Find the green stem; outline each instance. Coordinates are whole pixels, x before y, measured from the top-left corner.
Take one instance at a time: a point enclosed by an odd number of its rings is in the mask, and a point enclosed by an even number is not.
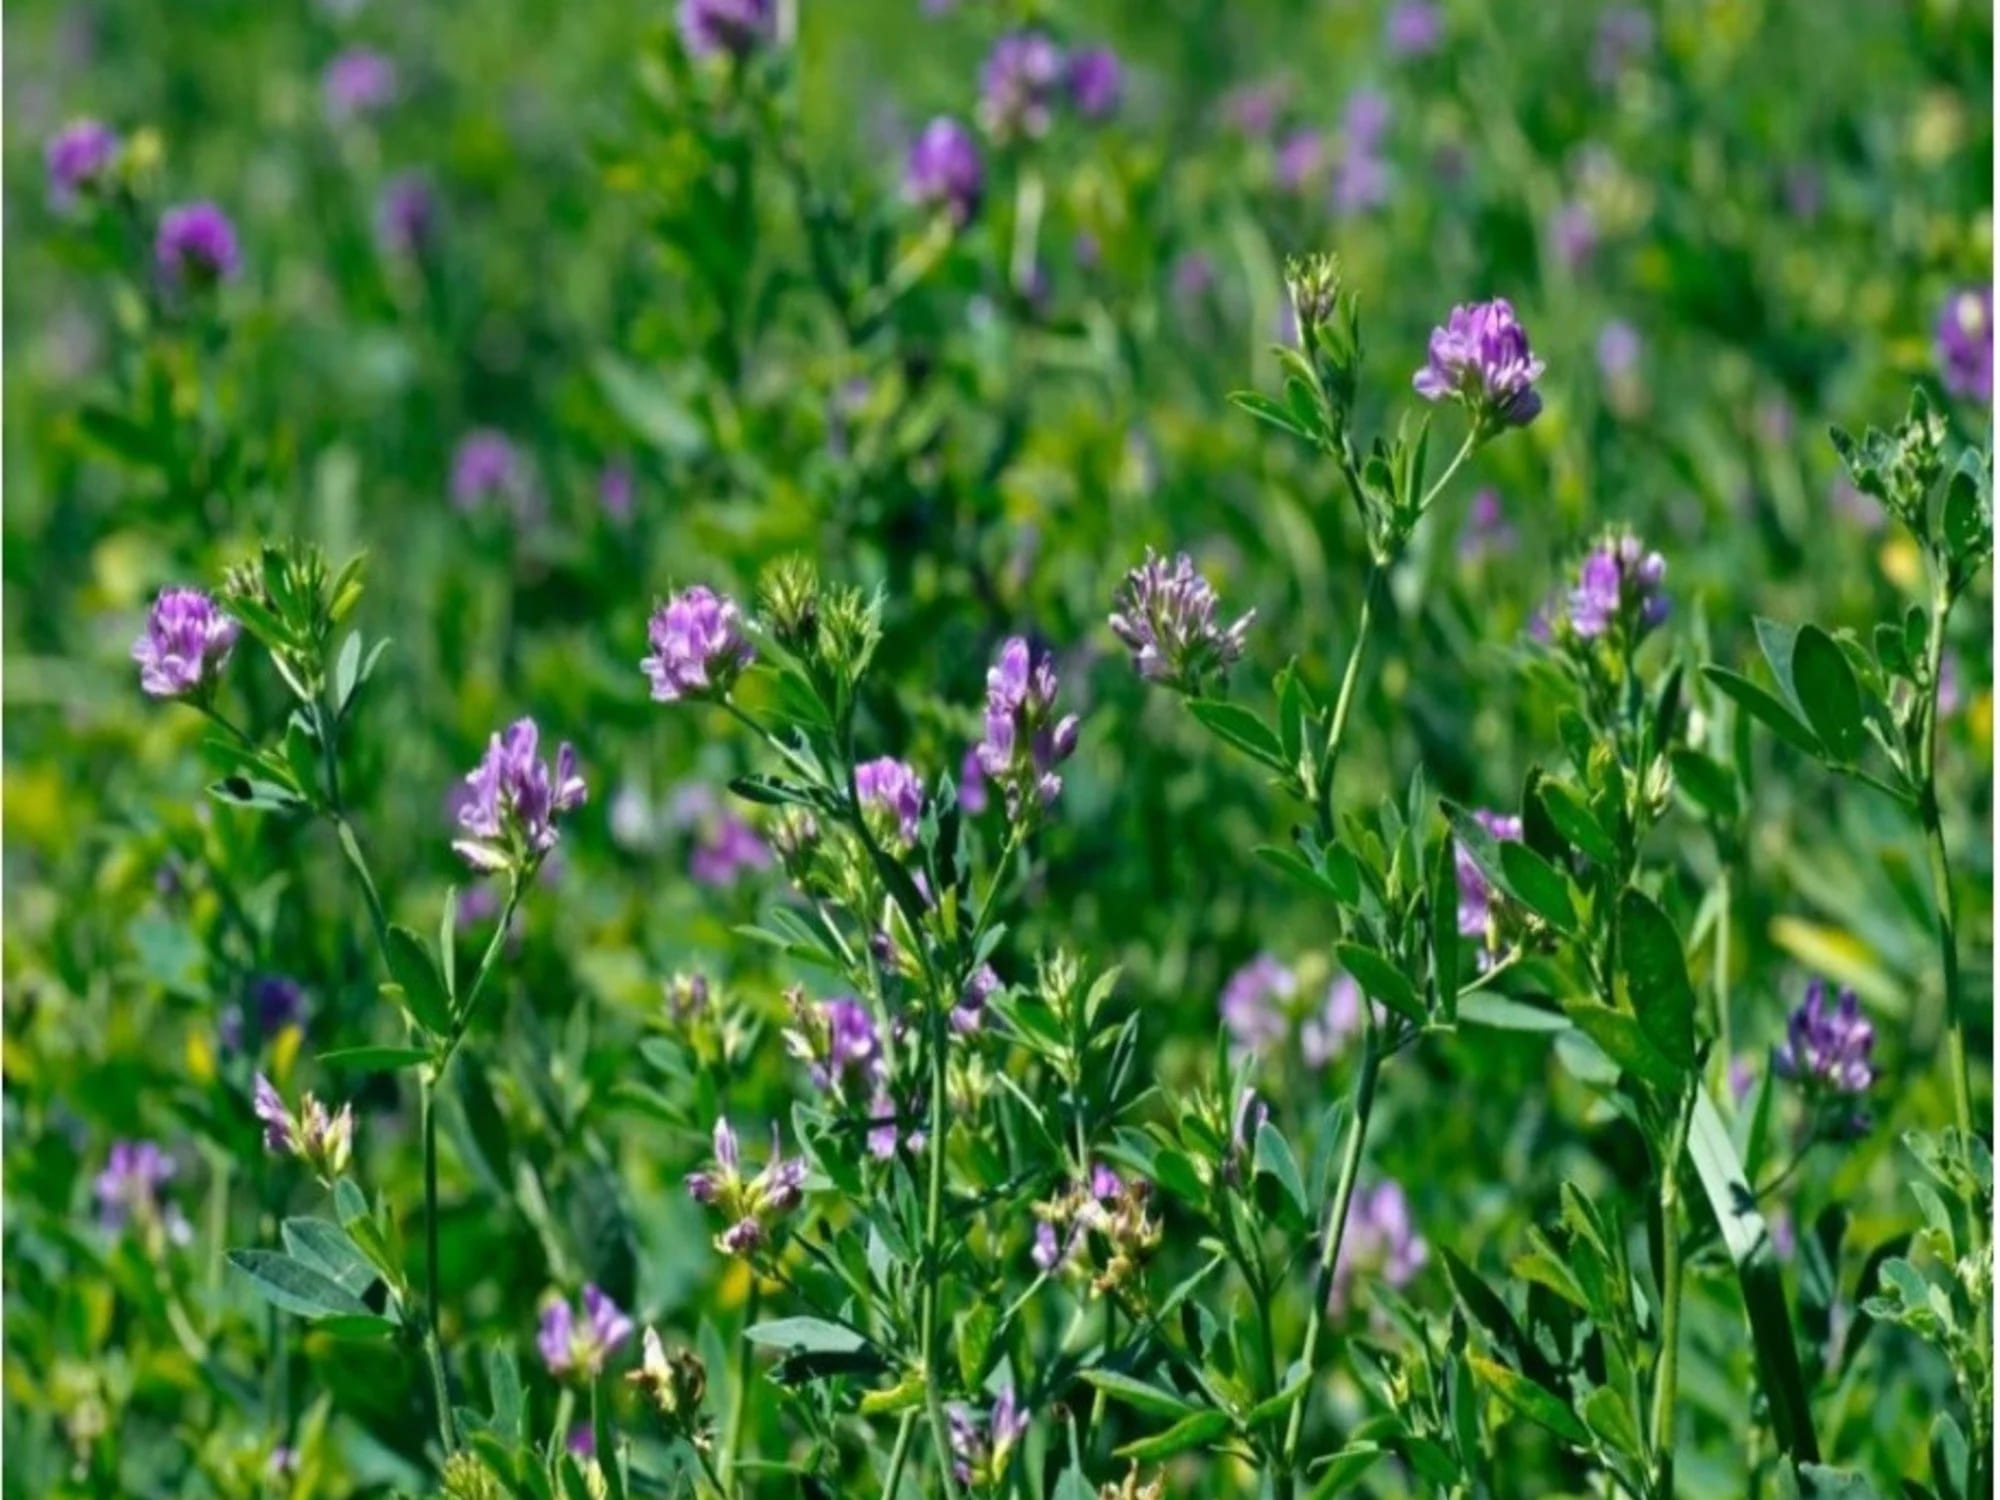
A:
[[[1378,593],[1386,574],[1385,563],[1372,562],[1366,581],[1354,640],[1348,656],[1321,759],[1315,801],[1321,838],[1329,841],[1334,835],[1332,800],[1333,781],[1355,695],[1361,667],[1369,642]]]
[[[1651,1440],[1656,1478],[1655,1493],[1663,1500],[1672,1500],[1674,1478],[1675,1414],[1677,1392],[1679,1327],[1682,1286],[1679,1220],[1679,1163],[1685,1150],[1696,1090],[1691,1084],[1679,1106],[1669,1145],[1660,1165],[1661,1258],[1659,1292],[1661,1301],[1661,1347],[1654,1380]]]
[[[947,1117],[945,996],[934,988],[930,998],[930,1112],[924,1242],[925,1275],[921,1323],[921,1359],[925,1380],[926,1406],[939,1470],[938,1483],[950,1500],[957,1500],[960,1491],[953,1471],[950,1438],[940,1387],[943,1374],[939,1357],[939,1332],[942,1319],[943,1199]]]
[[[435,1066],[436,1077],[441,1082],[447,1068],[467,1033],[490,974],[495,967],[518,909],[523,892],[522,877],[510,876],[508,892],[497,924],[463,1001],[457,1005],[457,1013]]]
[[[435,1080],[427,1070],[419,1086],[423,1153],[426,1252],[424,1345],[433,1383],[440,1439],[447,1455],[455,1451],[456,1444],[449,1383],[438,1327],[438,1314],[440,1303]]]
[[[1926,655],[1926,694],[1918,754],[1920,812],[1926,839],[1929,871],[1937,913],[1937,937],[1942,974],[1946,1046],[1956,1124],[1969,1141],[1974,1124],[1968,1055],[1964,1036],[1963,999],[1956,938],[1957,916],[1956,894],[1951,878],[1937,789],[1938,685],[1942,664],[1945,629],[1952,601],[1942,587],[1933,590],[1932,620]],[[1975,1223],[1976,1245],[1984,1240],[1983,1225]]]
[[[1353,1114],[1334,1197],[1321,1238],[1321,1252],[1300,1360],[1307,1374],[1308,1388],[1292,1406],[1279,1456],[1279,1476],[1296,1474],[1298,1453],[1317,1352],[1366,1139],[1382,1059],[1377,1049],[1372,1018],[1368,1025],[1354,1088]],[[1295,1483],[1294,1496],[1307,1494],[1308,1484],[1301,1473]]]
[[[917,1422],[917,1413],[912,1410],[905,1412],[898,1426],[897,1434],[880,1500],[894,1500],[900,1487]]]
[[[1426,491],[1416,509],[1416,520],[1420,520],[1432,503],[1443,491],[1466,461],[1477,448],[1483,435],[1481,427],[1475,422],[1452,459],[1440,476]]]
[[[748,1338],[739,1338],[737,1363],[731,1393],[724,1448],[719,1467],[720,1487],[725,1495],[733,1484],[744,1435],[748,1390],[752,1373],[752,1346]],[[759,1297],[757,1282],[754,1276],[744,1316],[745,1329],[756,1322]]]

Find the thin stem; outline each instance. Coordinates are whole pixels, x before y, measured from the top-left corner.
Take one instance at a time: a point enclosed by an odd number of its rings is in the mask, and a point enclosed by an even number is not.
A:
[[[1315,804],[1322,839],[1331,839],[1334,833],[1332,799],[1334,775],[1343,744],[1362,663],[1368,646],[1378,593],[1385,574],[1384,563],[1371,563],[1365,586],[1354,640],[1350,649],[1321,758]]]
[[[1938,692],[1946,625],[1952,601],[1942,586],[1933,589],[1932,618],[1926,655],[1926,692],[1918,754],[1920,812],[1926,838],[1930,879],[1937,908],[1937,936],[1942,973],[1947,1057],[1957,1126],[1968,1141],[1974,1132],[1968,1055],[1965,1042],[1960,971],[1956,938],[1957,916],[1956,894],[1951,878],[1937,789]],[[1983,1225],[1975,1223],[1976,1244],[1984,1239]]]
[[[925,1378],[926,1405],[939,1469],[938,1482],[946,1495],[956,1500],[960,1491],[953,1471],[950,1437],[939,1386],[942,1375],[938,1352],[941,1319],[943,1246],[942,1231],[947,1092],[945,1004],[944,996],[933,988],[930,1006],[930,1113],[924,1243],[925,1276],[921,1324],[921,1360]]]
[[[1026,166],[1019,175],[1010,259],[1010,283],[1017,296],[1027,297],[1033,285],[1036,247],[1044,206],[1044,187],[1039,171]]]
[[[913,1409],[904,1413],[898,1427],[896,1440],[892,1452],[883,1489],[881,1493],[881,1500],[895,1500],[907,1461],[917,1421],[917,1414]]]
[[[455,1451],[456,1445],[449,1382],[438,1329],[438,1311],[440,1305],[435,1080],[427,1069],[420,1084],[420,1101],[424,1178],[426,1255],[424,1344],[433,1382],[440,1438],[447,1455]]]
[[[519,875],[510,877],[508,893],[497,924],[464,999],[457,1005],[457,1014],[434,1069],[439,1082],[443,1079],[446,1070],[468,1031],[475,1009],[506,940],[523,893],[523,883]]]
[[[1294,1474],[1317,1352],[1370,1121],[1381,1063],[1371,1018],[1366,1033],[1353,1095],[1353,1117],[1333,1200],[1321,1238],[1321,1253],[1300,1361],[1306,1373],[1308,1388],[1292,1406],[1277,1467],[1281,1476]],[[1296,1477],[1294,1495],[1303,1496],[1308,1488],[1304,1474]]]
[[[721,1488],[726,1495],[733,1483],[744,1434],[748,1389],[752,1372],[752,1345],[746,1337],[739,1341],[737,1365],[732,1386],[724,1447],[719,1467]],[[754,1276],[744,1316],[744,1325],[746,1329],[755,1323],[758,1309],[759,1289]]]
[[[1717,1042],[1716,1053],[1721,1064],[1723,1077],[1717,1081],[1726,1083],[1729,1064],[1734,1055],[1731,1007],[1731,891],[1730,868],[1725,858],[1717,876],[1717,913],[1714,943],[1714,1000]]]
[[[1659,1293],[1661,1300],[1661,1347],[1654,1381],[1651,1438],[1656,1477],[1655,1492],[1662,1497],[1672,1497],[1674,1477],[1675,1415],[1677,1392],[1679,1327],[1682,1286],[1679,1222],[1679,1163],[1685,1147],[1696,1091],[1691,1085],[1678,1107],[1670,1142],[1660,1165],[1661,1260]]]
[[[1450,462],[1438,478],[1426,491],[1416,509],[1417,519],[1421,519],[1432,503],[1443,491],[1478,446],[1483,434],[1481,427],[1475,422]]]
[[[991,881],[979,908],[972,933],[975,942],[986,932],[999,891],[1022,839],[1022,828],[1017,824],[1011,827],[1001,855],[995,865]]]

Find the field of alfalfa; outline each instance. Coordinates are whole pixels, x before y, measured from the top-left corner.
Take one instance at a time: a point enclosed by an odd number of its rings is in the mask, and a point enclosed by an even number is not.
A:
[[[4,1488],[7,1496],[1163,1500],[1167,1497],[1992,1500],[1992,16],[1974,0],[1426,0],[1298,6],[1271,0],[481,0],[25,0],[8,14],[4,450]]]

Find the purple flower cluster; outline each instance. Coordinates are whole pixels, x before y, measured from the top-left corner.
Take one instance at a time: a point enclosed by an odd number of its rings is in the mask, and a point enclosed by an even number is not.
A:
[[[688,873],[698,883],[717,888],[732,886],[746,874],[769,868],[773,860],[769,846],[746,821],[725,810],[702,825],[696,836],[689,858]]]
[[[964,1403],[952,1403],[946,1408],[954,1473],[961,1486],[999,1487],[1010,1453],[1027,1430],[1029,1414],[1019,1406],[1011,1384],[1001,1389],[983,1420]]]
[[[713,1138],[714,1161],[710,1169],[689,1173],[684,1182],[689,1193],[698,1203],[718,1209],[730,1223],[715,1239],[716,1248],[727,1255],[749,1255],[766,1242],[773,1225],[800,1204],[807,1165],[801,1158],[784,1159],[775,1131],[771,1158],[754,1178],[743,1177],[739,1142],[725,1117],[717,1120]]]
[[[95,1178],[94,1193],[98,1204],[100,1225],[107,1234],[117,1235],[129,1228],[136,1229],[151,1241],[185,1245],[192,1237],[191,1228],[177,1206],[165,1198],[163,1190],[178,1172],[176,1160],[151,1141],[118,1141],[111,1147],[106,1165]]]
[[[663,702],[726,696],[744,670],[756,660],[756,654],[746,635],[741,610],[734,600],[697,584],[674,595],[654,612],[648,623],[648,641],[653,651],[640,664],[652,684],[652,699]]]
[[[50,204],[59,210],[72,208],[81,197],[101,189],[117,161],[121,143],[119,136],[109,127],[91,118],[70,122],[47,142],[44,156]]]
[[[969,976],[958,1002],[950,1012],[949,1021],[954,1031],[961,1035],[970,1035],[981,1029],[989,1002],[1004,986],[998,975],[990,965],[982,964]]]
[[[534,486],[528,467],[510,439],[498,430],[481,428],[464,435],[454,451],[450,479],[451,500],[459,511],[470,513],[498,500],[508,501],[517,514],[527,514],[534,502]]]
[[[872,1090],[879,1082],[887,1063],[873,1017],[858,999],[842,996],[821,1003],[808,1000],[800,991],[790,993],[794,1024],[783,1033],[790,1054],[806,1063],[814,1087],[824,1093],[839,1093],[857,1081]]]
[[[1375,209],[1388,200],[1392,174],[1382,153],[1392,112],[1388,98],[1378,91],[1363,88],[1350,98],[1344,112],[1340,159],[1333,180],[1333,208],[1340,216],[1351,216]]]
[[[212,689],[230,656],[241,629],[237,622],[221,610],[210,596],[200,590],[176,587],[162,591],[150,610],[146,626],[131,648],[132,659],[139,664],[142,690],[153,697],[172,698],[204,694]]]
[[[1088,1186],[1078,1185],[1067,1198],[1050,1207],[1063,1207],[1063,1211],[1038,1219],[1030,1255],[1037,1269],[1046,1274],[1052,1274],[1071,1263],[1078,1254],[1086,1226],[1080,1221],[1073,1205],[1075,1201],[1088,1200],[1099,1209],[1116,1201],[1124,1193],[1124,1183],[1110,1167],[1100,1162],[1093,1164]],[[1059,1231],[1056,1220],[1062,1220],[1063,1228]]]
[[[223,211],[213,202],[200,201],[167,209],[161,217],[154,240],[155,262],[163,278],[174,286],[203,286],[236,278],[241,268],[241,251],[234,225]]]
[[[1808,1090],[1837,1095],[1862,1095],[1872,1087],[1875,1077],[1872,1061],[1874,1029],[1861,1012],[1858,997],[1853,990],[1842,990],[1830,1004],[1828,983],[1817,979],[1808,984],[1804,999],[1788,1018],[1786,1040],[1775,1049],[1772,1062],[1780,1076],[1797,1081]]]
[[[1542,411],[1542,400],[1533,383],[1544,373],[1545,363],[1532,355],[1527,336],[1506,299],[1455,306],[1445,325],[1432,331],[1426,365],[1415,374],[1413,384],[1418,394],[1433,402],[1451,399],[1465,404],[1477,425],[1487,428],[1527,425]]]
[[[1071,56],[1068,69],[1068,86],[1072,104],[1082,118],[1096,120],[1107,118],[1116,112],[1122,100],[1124,77],[1120,59],[1107,47],[1094,47],[1080,50]]]
[[[385,183],[378,196],[375,214],[376,241],[385,253],[400,257],[415,257],[431,244],[435,236],[437,215],[435,198],[427,179],[419,172],[409,171],[398,174]]]
[[[1392,56],[1403,59],[1414,59],[1434,53],[1443,43],[1445,24],[1442,9],[1432,0],[1399,0],[1389,11],[1385,31],[1385,41]]]
[[[946,212],[954,224],[963,227],[976,214],[984,188],[984,167],[972,132],[951,117],[940,116],[931,120],[911,145],[904,174],[904,196],[918,207]]]
[[[1300,990],[1297,975],[1269,953],[1260,953],[1229,976],[1220,999],[1221,1018],[1237,1053],[1259,1055],[1286,1041],[1290,1031],[1289,1012]]]
[[[1037,659],[1024,637],[1013,637],[1004,643],[998,659],[988,672],[984,740],[978,747],[978,759],[984,774],[1003,789],[1009,818],[1018,823],[1049,807],[1061,791],[1062,779],[1055,769],[1073,754],[1079,737],[1079,719],[1073,714],[1056,719],[1055,703],[1058,687],[1052,654],[1044,652]]]
[[[1010,33],[997,40],[982,67],[979,117],[987,132],[1002,141],[1045,136],[1052,122],[1054,105],[1067,78],[1067,63],[1061,48],[1046,34],[1033,30]]]
[[[1320,1010],[1301,1019],[1299,1031],[1300,1056],[1309,1068],[1323,1068],[1333,1062],[1364,1026],[1364,1001],[1359,985],[1349,974],[1341,973],[1330,982]]]
[[[1133,666],[1145,680],[1166,684],[1188,694],[1199,694],[1207,677],[1240,659],[1256,610],[1248,611],[1225,628],[1216,622],[1217,596],[1185,552],[1170,563],[1148,549],[1143,563],[1128,573],[1114,601],[1109,627],[1132,653]]]
[[[331,1112],[309,1091],[302,1095],[299,1110],[295,1115],[266,1076],[259,1072],[254,1080],[253,1111],[264,1127],[264,1147],[273,1155],[295,1157],[310,1166],[324,1181],[331,1182],[342,1175],[351,1156],[354,1122],[351,1105],[343,1105],[337,1113]]]
[[[900,850],[910,848],[918,838],[924,803],[923,781],[907,763],[885,755],[854,767],[855,787],[861,814],[879,840]]]
[[[1497,944],[1497,935],[1494,924],[1496,896],[1490,883],[1463,843],[1454,840],[1454,857],[1458,899],[1457,925],[1460,936],[1478,940],[1481,945],[1480,966],[1486,967]],[[1521,818],[1479,808],[1472,813],[1473,818],[1496,840],[1519,840],[1524,836]]]
[[[1413,1224],[1404,1190],[1394,1180],[1384,1180],[1372,1188],[1358,1188],[1352,1205],[1328,1302],[1334,1308],[1346,1307],[1356,1268],[1365,1267],[1389,1286],[1398,1289],[1407,1285],[1428,1261],[1428,1246]]]
[[[636,1325],[597,1285],[586,1284],[576,1309],[562,1299],[551,1300],[541,1313],[536,1345],[551,1375],[558,1379],[573,1379],[586,1384],[600,1376],[613,1353],[629,1339]]]
[[[385,55],[367,48],[357,47],[341,52],[329,62],[322,75],[322,97],[324,113],[329,123],[340,126],[379,112],[394,102],[398,91],[398,73],[394,62]]]
[[[776,39],[778,17],[776,0],[680,0],[677,10],[677,25],[685,49],[694,57],[727,56],[740,59],[766,47]]]
[[[465,779],[457,823],[469,837],[455,841],[453,846],[473,867],[484,870],[523,869],[538,865],[559,840],[558,818],[584,803],[588,794],[571,744],[560,744],[553,769],[539,755],[539,728],[531,718],[523,718],[491,737],[485,758]]]
[[[1580,639],[1594,641],[1622,625],[1636,639],[1665,622],[1671,605],[1664,591],[1666,564],[1659,552],[1647,552],[1635,536],[1625,533],[1607,537],[1585,557],[1567,601],[1569,629]]]
[[[1989,285],[1960,289],[1948,299],[1936,326],[1936,356],[1941,380],[1950,394],[1982,406],[1992,403],[1995,337],[1993,290]]]

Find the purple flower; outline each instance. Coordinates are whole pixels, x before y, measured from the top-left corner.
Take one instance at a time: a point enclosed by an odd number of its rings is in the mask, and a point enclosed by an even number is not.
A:
[[[1798,1082],[1809,1091],[1835,1095],[1862,1095],[1871,1088],[1875,1078],[1872,1062],[1873,1028],[1861,1013],[1858,998],[1852,990],[1841,990],[1836,1001],[1829,1005],[1829,987],[1823,979],[1809,982],[1804,999],[1788,1019],[1786,1040],[1775,1049],[1772,1063],[1780,1076]]]
[[[341,1176],[350,1160],[354,1125],[351,1103],[332,1113],[310,1092],[303,1093],[299,1110],[295,1116],[267,1077],[260,1072],[254,1078],[253,1113],[264,1126],[264,1146],[272,1155],[296,1157],[309,1165],[324,1181],[330,1183]]]
[[[297,982],[284,976],[264,975],[249,981],[245,1003],[231,1005],[218,1020],[218,1041],[225,1052],[235,1053],[243,1051],[247,1041],[253,1047],[274,1037],[289,1027],[303,1025],[306,1008],[306,995]]]
[[[1481,967],[1488,965],[1496,939],[1493,921],[1495,894],[1485,875],[1464,844],[1454,840],[1454,857],[1458,899],[1457,926],[1461,937],[1477,939],[1482,944]],[[1472,817],[1496,840],[1520,840],[1524,834],[1520,817],[1481,809],[1473,812]]]
[[[1606,380],[1614,383],[1624,380],[1634,372],[1642,355],[1642,344],[1638,332],[1627,322],[1615,319],[1603,325],[1596,342],[1596,356],[1600,372]]]
[[[986,130],[998,140],[1041,137],[1051,125],[1053,104],[1068,72],[1063,51],[1045,34],[1032,30],[1003,35],[995,44],[982,67],[979,118]]]
[[[1355,1268],[1365,1266],[1392,1288],[1404,1288],[1428,1260],[1428,1247],[1414,1226],[1403,1189],[1394,1180],[1386,1180],[1371,1188],[1360,1188],[1351,1209],[1329,1299],[1330,1306],[1338,1308],[1346,1305]]]
[[[1550,236],[1559,262],[1570,272],[1578,270],[1593,256],[1598,244],[1598,229],[1595,215],[1587,203],[1572,201],[1562,205],[1557,212],[1550,227]]]
[[[965,1403],[950,1403],[947,1412],[954,1473],[962,1486],[998,1487],[1010,1455],[1028,1427],[1028,1415],[1019,1405],[1011,1385],[1002,1388],[983,1421]]]
[[[496,500],[506,499],[518,513],[525,513],[533,503],[533,486],[527,467],[509,437],[493,429],[477,429],[462,438],[454,451],[449,488],[454,505],[462,512],[472,512]]]
[[[940,116],[931,120],[911,145],[905,169],[904,192],[908,201],[922,208],[945,211],[956,225],[962,226],[970,221],[978,209],[984,186],[984,168],[972,133],[952,117]]]
[[[651,683],[653,700],[664,702],[724,696],[757,656],[746,636],[741,610],[734,600],[698,584],[674,595],[654,612],[648,624],[648,640],[653,652],[640,663]]]
[[[552,1301],[542,1311],[536,1345],[551,1375],[559,1379],[574,1378],[586,1384],[601,1375],[610,1356],[631,1336],[635,1324],[593,1283],[584,1287],[580,1303],[576,1310],[560,1299]]]
[[[1187,310],[1209,294],[1215,285],[1216,273],[1213,261],[1200,251],[1192,251],[1178,257],[1173,264],[1171,282],[1174,298]]]
[[[1276,182],[1284,189],[1295,192],[1301,191],[1324,172],[1327,156],[1326,141],[1322,134],[1315,129],[1304,128],[1291,132],[1278,147],[1274,167]]]
[[[1385,37],[1388,50],[1395,57],[1407,59],[1425,56],[1436,51],[1443,41],[1444,18],[1440,7],[1429,0],[1400,0],[1391,9],[1387,19]]]
[[[130,649],[133,660],[139,664],[142,689],[151,696],[165,698],[203,695],[212,690],[235,645],[241,627],[221,610],[209,595],[197,589],[175,587],[161,591],[150,610],[146,627]]]
[[[1507,299],[1455,306],[1445,326],[1434,329],[1430,339],[1428,362],[1412,380],[1416,391],[1428,401],[1458,400],[1467,406],[1476,424],[1486,427],[1524,426],[1542,410],[1542,399],[1533,386],[1546,367],[1530,350],[1528,339]]]
[[[874,1020],[865,1006],[852,997],[838,997],[819,1004],[810,1001],[798,990],[787,992],[793,1007],[794,1025],[783,1033],[788,1052],[806,1063],[813,1085],[822,1092],[841,1091],[852,1080],[872,1085],[887,1064]]]
[[[212,202],[202,201],[169,208],[161,217],[155,236],[155,261],[164,279],[172,285],[205,285],[236,278],[241,268],[241,251],[234,226],[220,208]]]
[[[1366,213],[1383,206],[1389,199],[1393,177],[1386,163],[1370,149],[1350,146],[1345,149],[1335,173],[1333,188],[1333,209],[1339,216],[1348,217]]]
[[[985,774],[980,762],[978,745],[968,748],[961,763],[958,791],[958,803],[965,813],[976,816],[986,810],[989,800]]]
[[[1343,112],[1343,141],[1351,151],[1369,153],[1378,149],[1384,142],[1393,112],[1389,97],[1378,90],[1363,87],[1349,97]]]
[[[1460,558],[1470,563],[1488,555],[1512,550],[1517,540],[1515,531],[1506,518],[1498,492],[1490,488],[1483,488],[1474,495],[1460,544]]]
[[[775,41],[777,24],[776,0],[680,0],[677,12],[677,24],[684,47],[693,56],[706,57],[724,54],[737,58],[745,57]]]
[[[855,767],[855,786],[862,814],[880,839],[904,849],[913,845],[917,839],[923,810],[924,792],[922,781],[909,765],[892,757],[883,756]]]
[[[1232,973],[1220,998],[1221,1019],[1232,1040],[1234,1050],[1240,1054],[1260,1054],[1285,1042],[1291,1033],[1289,1010],[1298,992],[1298,977],[1269,953],[1261,953]]]
[[[1635,536],[1626,533],[1610,535],[1587,555],[1580,567],[1577,583],[1568,596],[1568,625],[1578,639],[1595,640],[1622,623],[1636,639],[1665,621],[1671,605],[1664,592],[1665,561],[1658,552],[1647,552]]]
[[[768,868],[772,861],[770,849],[751,826],[732,814],[724,812],[704,826],[697,836],[689,858],[689,874],[699,883],[714,887],[726,887],[735,884],[744,874]]]
[[[329,123],[339,126],[381,111],[394,101],[398,88],[398,73],[393,61],[379,52],[358,46],[342,52],[329,62],[322,76],[322,95],[324,112]]]
[[[45,148],[45,164],[50,202],[57,210],[69,210],[81,196],[98,191],[104,184],[116,162],[122,141],[111,128],[93,119],[81,119],[68,124],[49,140]]]
[[[1335,977],[1329,986],[1320,1012],[1305,1017],[1300,1026],[1299,1037],[1300,1056],[1308,1067],[1318,1069],[1334,1061],[1348,1041],[1360,1032],[1364,1023],[1363,998],[1358,983],[1350,976],[1344,973]]]
[[[164,1199],[162,1188],[177,1175],[177,1162],[151,1141],[118,1141],[111,1146],[106,1165],[95,1178],[94,1193],[98,1204],[100,1225],[107,1234],[118,1235],[129,1227],[139,1230],[157,1249],[161,1241],[184,1245],[191,1237],[191,1228],[177,1207]]]
[[[434,195],[425,176],[415,170],[397,174],[386,183],[377,198],[375,221],[377,243],[386,254],[402,257],[415,257],[433,242],[436,229],[436,207]]]
[[[1962,288],[1948,299],[1936,327],[1936,355],[1940,377],[1948,393],[1982,406],[1992,403],[1994,354],[1994,300],[1991,286]]]
[[[954,1031],[961,1035],[969,1035],[978,1031],[983,1023],[985,1013],[991,998],[1003,988],[1002,981],[990,965],[981,964],[968,979],[959,1000],[950,1013],[949,1021]]]
[[[714,1240],[721,1253],[740,1256],[751,1254],[766,1242],[771,1226],[799,1205],[807,1168],[802,1158],[784,1159],[775,1130],[771,1157],[756,1177],[747,1179],[742,1175],[739,1144],[726,1118],[719,1118],[713,1130],[713,1168],[689,1173],[684,1182],[691,1197],[703,1205],[718,1209],[729,1224]]]
[[[635,503],[636,477],[633,466],[628,459],[618,458],[607,462],[599,472],[598,492],[600,505],[606,516],[614,525],[625,526],[631,521]]]
[[[1143,564],[1128,573],[1114,601],[1115,610],[1108,620],[1111,630],[1131,651],[1133,664],[1141,677],[1189,694],[1199,694],[1207,677],[1240,659],[1256,610],[1248,611],[1227,627],[1216,624],[1217,596],[1185,552],[1169,563],[1148,548]]]
[[[1224,122],[1239,135],[1255,139],[1267,138],[1275,127],[1284,105],[1287,91],[1282,82],[1270,81],[1241,86],[1230,91],[1221,102],[1221,112]]]
[[[457,822],[469,837],[455,841],[453,847],[473,866],[486,871],[538,865],[559,840],[558,817],[585,803],[587,791],[571,744],[560,744],[553,769],[539,757],[539,730],[533,719],[523,717],[502,734],[494,734],[481,764],[467,776]]]
[[[1654,44],[1654,22],[1648,12],[1635,6],[1617,6],[1602,14],[1593,44],[1590,70],[1593,81],[1600,87],[1611,87],[1628,68],[1650,55]]]
[[[1115,113],[1121,102],[1123,90],[1123,69],[1116,55],[1108,47],[1094,47],[1081,50],[1070,57],[1068,83],[1072,104],[1080,115],[1087,119],[1104,119]]]
[[[1004,643],[998,659],[988,672],[985,738],[977,749],[981,768],[1003,790],[1010,820],[1019,822],[1050,806],[1061,790],[1062,779],[1055,769],[1075,751],[1080,725],[1075,714],[1056,719],[1055,702],[1058,687],[1052,655],[1045,652],[1036,658],[1024,637],[1013,637]]]

